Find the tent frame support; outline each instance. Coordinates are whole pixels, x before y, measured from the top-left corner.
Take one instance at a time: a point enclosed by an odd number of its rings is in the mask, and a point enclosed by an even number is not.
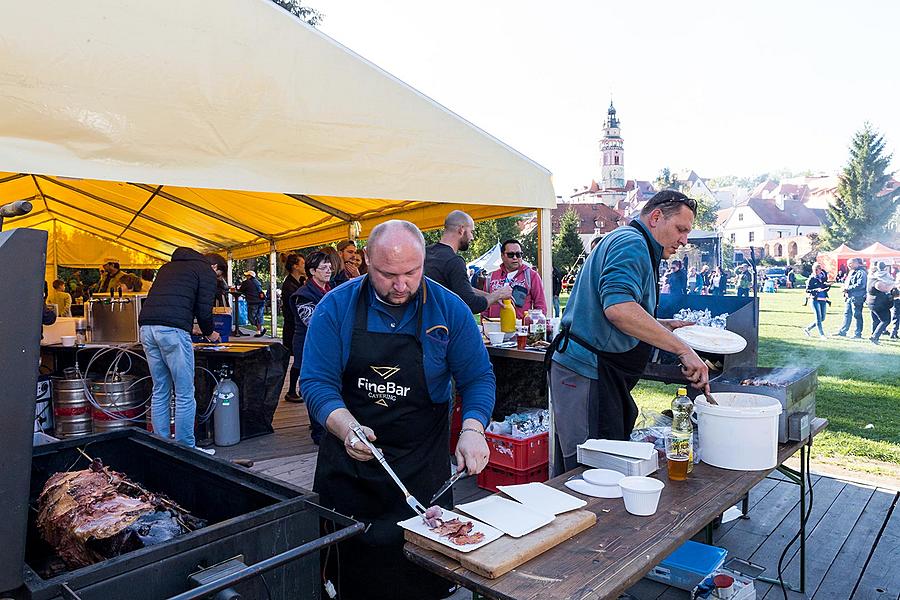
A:
[[[161,184],[148,198],[140,208],[135,213],[119,235],[117,239],[123,235],[130,228],[134,222],[142,213],[150,203],[156,196],[162,188]]]
[[[128,239],[117,241],[112,237],[112,233],[69,216],[52,210],[47,211],[58,220],[68,224],[74,223],[82,227],[87,228],[85,231],[90,234],[110,242],[120,244],[142,254],[147,254],[154,257],[163,262],[168,262],[171,258],[157,249],[145,245]],[[140,250],[133,246],[137,246],[144,249]],[[97,233],[98,231],[103,233]]]
[[[268,241],[271,237],[262,232],[228,217],[196,205],[184,199],[167,192],[160,189],[157,194],[165,199],[200,213],[212,219],[219,221]],[[153,192],[154,188],[148,185],[130,182],[127,184],[149,192]]]
[[[172,247],[177,248],[177,244],[136,228],[132,228],[131,231]],[[127,226],[121,233],[117,235],[100,227],[95,226],[95,229],[105,232],[114,237],[115,240],[123,239],[131,243],[140,244],[136,241],[123,236],[128,228]],[[77,210],[82,210],[76,206],[47,194],[46,198],[64,206]],[[113,220],[108,217],[104,219],[109,223],[120,227],[124,227],[120,221]]]
[[[27,177],[27,175],[22,173],[20,173],[4,178],[0,178],[0,184],[19,179],[25,177]]]
[[[35,175],[31,175],[31,178],[41,198],[44,204],[45,208],[49,211],[49,207],[47,204],[46,196],[43,191],[36,178]]]
[[[278,323],[277,319],[278,315],[277,307],[278,303],[277,294],[277,253],[274,241],[270,242],[269,263],[269,268],[270,280],[269,285],[270,299],[271,337],[278,338]]]
[[[355,220],[354,216],[303,194],[287,194],[285,195],[298,201],[339,219],[343,221],[351,222]]]
[[[552,212],[547,209],[541,209],[537,209],[538,233],[538,269],[542,279],[546,305],[548,308],[547,318],[552,317],[552,290],[553,283],[552,276],[553,267],[552,260],[552,237],[551,220]]]
[[[63,182],[43,175],[38,175],[37,177],[91,199],[126,213],[131,213],[133,210],[126,206],[117,203]],[[201,242],[211,248],[216,248],[222,246],[214,242],[203,237],[151,216],[141,214],[140,217],[160,226],[166,227],[191,238]],[[173,246],[177,247],[181,244],[166,242]]]

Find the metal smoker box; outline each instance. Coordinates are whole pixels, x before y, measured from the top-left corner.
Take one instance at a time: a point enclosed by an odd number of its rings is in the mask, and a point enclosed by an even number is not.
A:
[[[25,566],[25,588],[11,596],[29,600],[53,600],[72,597],[61,588],[64,583],[83,600],[107,600],[127,597],[131,600],[159,600],[187,592],[192,587],[187,578],[200,569],[217,565],[241,555],[245,565],[253,565],[320,538],[321,524],[315,494],[156,438],[144,431],[133,428],[50,444],[33,449],[30,502],[32,506],[46,481],[55,472],[85,468],[88,463],[78,452],[79,448],[113,469],[125,474],[148,490],[163,493],[197,516],[209,521],[207,526],[164,543],[136,550],[92,565],[43,578],[39,574],[53,552],[41,539],[34,523],[35,511],[29,511]],[[264,574],[273,599],[320,598],[319,552],[313,552]],[[260,577],[255,577],[233,587],[246,598],[264,598],[268,596]]]

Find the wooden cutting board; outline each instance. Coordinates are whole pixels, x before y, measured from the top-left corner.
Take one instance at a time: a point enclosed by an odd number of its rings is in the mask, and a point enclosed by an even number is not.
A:
[[[596,514],[585,510],[575,510],[557,516],[553,522],[520,538],[515,538],[505,535],[497,540],[469,553],[464,553],[407,530],[404,531],[405,539],[421,547],[438,552],[459,562],[462,567],[489,579],[497,578],[577,534],[593,526],[597,520]]]

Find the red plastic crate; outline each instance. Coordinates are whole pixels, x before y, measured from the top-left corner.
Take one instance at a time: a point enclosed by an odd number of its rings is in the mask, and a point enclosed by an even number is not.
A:
[[[497,466],[520,470],[529,469],[547,463],[549,458],[549,436],[547,431],[527,438],[516,438],[511,436],[486,432],[485,435],[490,451],[489,463]]]
[[[489,462],[485,468],[477,477],[477,485],[481,488],[495,492],[499,491],[497,486],[502,485],[511,485],[534,482],[544,482],[548,480],[549,476],[549,462],[524,470],[509,469],[492,464]]]

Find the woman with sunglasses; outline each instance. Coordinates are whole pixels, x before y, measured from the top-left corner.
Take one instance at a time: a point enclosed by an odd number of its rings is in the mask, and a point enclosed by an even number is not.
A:
[[[319,302],[332,289],[331,282],[334,264],[325,252],[317,251],[307,257],[305,264],[307,279],[306,283],[298,288],[290,298],[291,305],[294,317],[294,330],[292,346],[294,365],[298,372],[301,368],[303,349],[309,327],[309,323]],[[318,446],[325,429],[310,416],[311,434],[313,442]],[[302,402],[302,398],[298,397],[294,402]]]
[[[517,318],[521,319],[530,309],[540,309],[546,316],[548,313],[544,293],[542,281],[537,271],[524,262],[522,248],[518,240],[512,239],[503,242],[501,246],[501,257],[502,263],[499,269],[493,272],[485,283],[485,292],[492,294],[505,287],[512,287],[512,299]],[[499,318],[501,305],[497,303],[490,306],[481,315],[492,318]]]

